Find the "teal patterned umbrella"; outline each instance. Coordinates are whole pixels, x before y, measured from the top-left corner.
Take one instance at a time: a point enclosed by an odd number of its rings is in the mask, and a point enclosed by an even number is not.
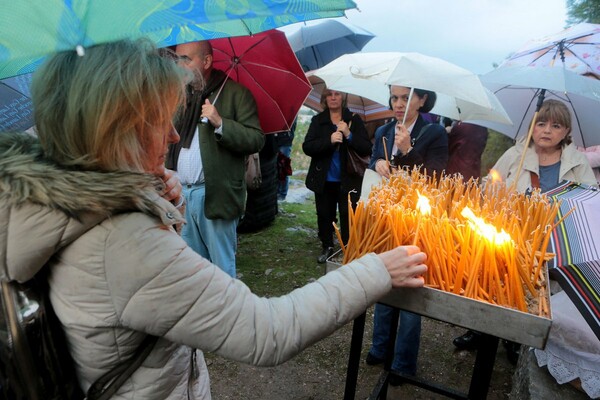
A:
[[[354,1],[346,0],[124,0],[0,0],[0,79],[32,72],[49,53],[78,49],[80,53],[88,46],[126,38],[149,37],[161,47],[198,40],[247,35],[306,20],[342,16],[345,9],[356,8]]]

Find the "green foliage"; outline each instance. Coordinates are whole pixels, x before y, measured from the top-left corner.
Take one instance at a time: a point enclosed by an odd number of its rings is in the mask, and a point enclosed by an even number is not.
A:
[[[583,22],[592,23],[600,23],[600,0],[567,0],[566,4],[568,16],[567,23],[570,24],[574,24]]]
[[[488,140],[482,156],[481,169],[481,175],[486,176],[491,168],[492,168],[500,156],[509,148],[513,146],[514,140],[505,135],[490,129],[489,130]]]

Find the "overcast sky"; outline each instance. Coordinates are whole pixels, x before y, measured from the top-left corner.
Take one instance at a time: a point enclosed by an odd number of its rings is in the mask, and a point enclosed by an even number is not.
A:
[[[482,74],[491,71],[494,63],[500,63],[511,53],[516,51],[531,39],[537,39],[560,31],[566,27],[566,11],[565,0],[355,0],[360,10],[347,10],[348,21],[376,35],[362,50],[367,52],[384,51],[413,51],[441,58],[459,65],[475,73]],[[290,26],[284,30],[294,31],[298,27]]]

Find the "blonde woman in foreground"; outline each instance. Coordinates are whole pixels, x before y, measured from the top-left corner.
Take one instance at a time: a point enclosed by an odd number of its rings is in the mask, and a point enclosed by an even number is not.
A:
[[[45,265],[49,270],[50,299],[65,331],[82,390],[86,391],[92,382],[115,365],[129,358],[148,334],[160,337],[150,354],[112,398],[117,399],[211,399],[208,372],[202,353],[206,351],[237,361],[260,366],[279,365],[358,316],[394,287],[422,287],[426,256],[415,246],[404,246],[378,255],[371,253],[287,295],[269,299],[253,295],[248,287],[194,252],[172,227],[183,220],[177,208],[181,203],[181,185],[163,165],[168,144],[180,139],[171,121],[184,95],[186,72],[171,59],[164,58],[149,41],[122,41],[88,48],[82,57],[71,51],[52,55],[34,76],[32,91],[39,140],[28,134],[0,134],[0,161],[2,246],[7,254],[0,261],[0,279],[27,281]]]

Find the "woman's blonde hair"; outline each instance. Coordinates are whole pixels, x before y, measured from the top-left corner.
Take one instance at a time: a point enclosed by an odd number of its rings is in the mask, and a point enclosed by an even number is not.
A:
[[[538,114],[537,121],[542,122],[553,121],[551,122],[557,123],[568,129],[568,132],[564,139],[559,143],[563,147],[571,143],[572,139],[571,133],[572,129],[571,115],[567,106],[563,102],[552,99],[548,99],[543,102]]]
[[[84,56],[78,56],[75,51],[60,52],[48,59],[34,75],[32,85],[32,98],[34,106],[34,115],[38,135],[46,156],[60,164],[83,169],[145,171],[155,154],[148,154],[159,149],[154,144],[169,133],[174,112],[185,96],[186,72],[170,58],[161,56],[155,45],[145,38],[135,41],[125,40],[86,48]]]

